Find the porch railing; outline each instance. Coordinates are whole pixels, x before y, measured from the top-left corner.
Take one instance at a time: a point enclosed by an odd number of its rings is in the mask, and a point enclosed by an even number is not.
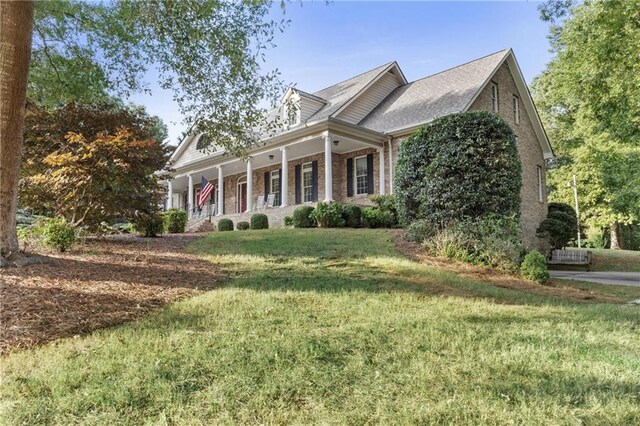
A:
[[[188,214],[188,218],[191,219],[207,218],[211,219],[211,217],[215,216],[217,212],[217,204],[211,204],[207,203],[200,208],[196,205],[192,206],[188,204],[179,208],[181,210],[185,210]]]

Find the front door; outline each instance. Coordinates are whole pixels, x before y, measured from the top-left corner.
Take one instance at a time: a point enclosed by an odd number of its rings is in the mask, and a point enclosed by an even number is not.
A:
[[[237,188],[238,193],[237,196],[237,213],[241,213],[246,211],[247,205],[247,197],[246,199],[247,191],[247,183],[245,182],[239,182]]]

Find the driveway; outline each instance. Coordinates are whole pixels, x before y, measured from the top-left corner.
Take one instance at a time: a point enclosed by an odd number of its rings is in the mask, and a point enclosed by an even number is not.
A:
[[[640,272],[616,272],[612,271],[600,272],[564,271],[559,271],[551,270],[550,273],[551,277],[565,279],[603,284],[632,286],[636,287],[640,287]]]

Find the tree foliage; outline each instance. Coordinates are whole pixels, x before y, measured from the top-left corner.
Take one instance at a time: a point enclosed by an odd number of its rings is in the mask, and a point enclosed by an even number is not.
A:
[[[24,153],[20,184],[20,204],[35,211],[61,216],[75,226],[84,225],[94,228],[102,222],[122,217],[132,218],[136,211],[153,211],[160,202],[162,195],[156,172],[162,169],[168,160],[169,148],[158,139],[164,135],[156,117],[149,117],[143,110],[118,107],[111,104],[89,105],[70,104],[62,108],[48,109],[31,107],[26,116]]]
[[[547,217],[541,223],[537,230],[537,236],[548,241],[553,249],[560,249],[568,245],[568,243],[576,238],[578,226],[576,212],[570,205],[562,203],[549,203]]]
[[[617,227],[617,223],[631,223],[640,219],[640,116],[640,62],[637,55],[640,50],[640,8],[637,1],[612,0],[608,1],[585,1],[576,4],[565,1],[548,1],[543,10],[543,17],[564,18],[561,23],[553,25],[550,36],[555,56],[546,69],[534,82],[533,91],[540,114],[558,157],[552,166],[548,178],[551,199],[571,204],[573,195],[572,190],[567,184],[575,173],[577,179],[582,223],[586,223],[590,228]]]
[[[416,220],[424,219],[443,225],[451,221],[481,216],[490,213],[506,216],[514,215],[519,218],[520,209],[521,167],[514,134],[508,124],[497,115],[484,111],[472,111],[439,118],[415,133],[401,144],[396,168],[394,186],[400,220],[405,226]]]
[[[146,90],[142,76],[149,71],[156,70],[161,86],[174,91],[174,96],[188,125],[196,131],[207,133],[216,144],[232,151],[238,151],[255,142],[257,134],[246,130],[253,128],[267,129],[274,124],[265,121],[265,109],[258,107],[263,100],[275,101],[283,88],[278,71],[262,71],[265,49],[272,47],[274,34],[284,29],[286,21],[272,19],[270,13],[272,1],[262,0],[245,2],[202,0],[174,0],[96,2],[62,1],[36,2],[34,44],[29,84],[30,95],[34,102],[46,105],[58,105],[72,101],[106,100],[110,95],[125,96],[132,92]]]

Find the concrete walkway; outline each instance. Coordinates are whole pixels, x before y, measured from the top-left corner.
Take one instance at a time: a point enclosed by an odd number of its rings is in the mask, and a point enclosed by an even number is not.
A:
[[[565,279],[603,284],[640,287],[640,272],[616,272],[612,271],[600,272],[564,271],[559,271],[551,270],[550,273],[551,277]]]

